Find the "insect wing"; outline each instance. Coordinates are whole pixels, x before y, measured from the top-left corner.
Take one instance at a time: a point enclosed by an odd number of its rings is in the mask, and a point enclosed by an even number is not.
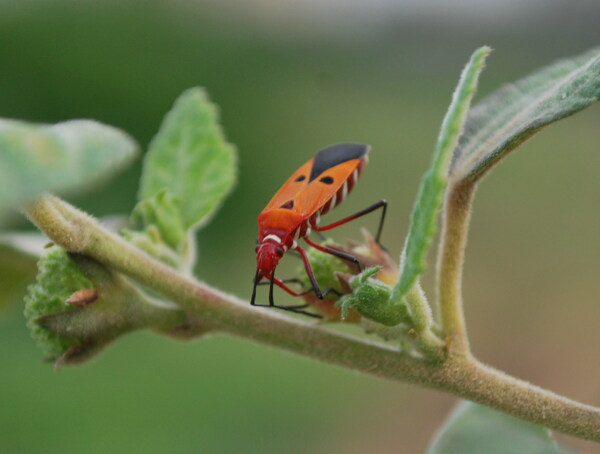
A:
[[[295,210],[295,197],[308,185],[310,172],[312,167],[313,159],[311,159],[302,166],[290,177],[273,197],[263,211],[280,208],[282,207]]]
[[[329,200],[338,192],[352,175],[360,163],[360,159],[353,159],[337,165],[325,171],[312,181],[302,190],[298,194],[294,200],[295,204],[295,210],[299,211],[309,217],[326,205]],[[336,201],[339,204],[341,200]]]

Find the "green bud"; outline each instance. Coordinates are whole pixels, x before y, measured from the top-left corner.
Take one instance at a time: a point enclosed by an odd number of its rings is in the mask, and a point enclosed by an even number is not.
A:
[[[392,290],[392,287],[371,277],[381,271],[381,267],[377,266],[366,270],[349,280],[353,293],[349,295],[345,295],[340,301],[343,315],[349,308],[353,308],[364,317],[387,326],[393,326],[403,323],[410,323],[410,319],[407,308],[404,304],[393,304],[390,299]]]
[[[206,330],[187,318],[186,313],[176,306],[152,300],[131,282],[88,257],[78,254],[69,254],[56,246],[40,259],[37,280],[28,290],[25,312],[32,333],[48,359],[55,360],[57,364],[78,364],[93,357],[113,340],[124,334],[140,328],[148,328],[176,338],[187,338],[200,335]]]

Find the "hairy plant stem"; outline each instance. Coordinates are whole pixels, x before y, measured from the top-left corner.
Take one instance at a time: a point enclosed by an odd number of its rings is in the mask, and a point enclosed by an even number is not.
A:
[[[287,350],[326,362],[389,379],[409,382],[444,391],[487,405],[515,416],[580,438],[600,441],[600,410],[568,399],[502,373],[478,362],[468,354],[451,354],[443,361],[432,361],[410,355],[390,346],[343,334],[313,323],[302,321],[267,310],[254,308],[245,302],[178,273],[99,225],[95,220],[59,199],[46,194],[25,210],[26,215],[52,240],[69,251],[88,255],[111,269],[121,272],[201,318],[208,330],[225,332]],[[445,327],[456,325],[446,323]]]
[[[456,184],[448,190],[443,210],[441,240],[439,251],[437,268],[438,284],[438,298],[437,305],[439,312],[442,331],[447,337],[449,349],[455,354],[469,354],[469,346],[464,315],[461,286],[463,265],[470,215],[470,211],[475,185],[468,185]]]

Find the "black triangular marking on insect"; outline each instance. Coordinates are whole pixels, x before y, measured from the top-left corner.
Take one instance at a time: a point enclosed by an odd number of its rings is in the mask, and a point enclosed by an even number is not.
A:
[[[341,144],[333,145],[322,150],[317,153],[314,158],[309,181],[313,181],[315,179],[325,171],[337,165],[350,160],[361,158],[367,154],[370,148],[368,145],[364,145],[351,143],[343,143]]]
[[[279,207],[282,209],[289,209],[291,210],[294,206],[294,201],[292,200],[290,200]]]

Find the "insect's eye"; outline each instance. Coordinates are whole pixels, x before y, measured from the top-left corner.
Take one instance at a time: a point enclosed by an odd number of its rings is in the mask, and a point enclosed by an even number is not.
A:
[[[278,247],[275,251],[278,256],[281,257],[283,256],[283,251],[284,253],[283,249]]]

